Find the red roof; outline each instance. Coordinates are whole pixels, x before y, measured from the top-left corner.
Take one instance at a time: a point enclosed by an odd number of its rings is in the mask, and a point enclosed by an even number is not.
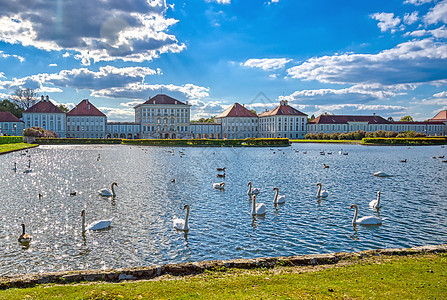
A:
[[[37,103],[23,112],[24,113],[59,113],[64,114],[64,112],[62,111],[47,98],[46,101],[43,97],[42,100]]]
[[[150,98],[145,102],[142,104],[159,104],[182,105],[186,105],[186,104],[178,100],[164,94],[159,94],[155,96],[151,98]]]
[[[23,122],[23,121],[19,119],[14,115],[11,112],[7,111],[0,111],[0,122]]]
[[[432,119],[429,121],[447,121],[447,110],[442,110],[444,111],[441,111]]]
[[[67,116],[105,116],[103,117],[107,116],[103,113],[92,104],[90,103],[88,99],[83,99],[77,106],[67,113]]]
[[[217,118],[230,117],[257,117],[257,115],[238,103],[235,103],[223,112],[217,116],[215,117]]]
[[[272,116],[283,115],[292,115],[307,116],[307,115],[294,108],[290,106],[284,102],[281,102],[281,104],[275,108],[273,110],[264,112],[260,114],[260,117]]]
[[[309,124],[347,124],[350,122],[366,122],[369,124],[390,124],[392,123],[383,118],[382,117],[373,115],[374,116],[360,116],[338,115],[320,115],[320,116],[313,120],[308,123]]]

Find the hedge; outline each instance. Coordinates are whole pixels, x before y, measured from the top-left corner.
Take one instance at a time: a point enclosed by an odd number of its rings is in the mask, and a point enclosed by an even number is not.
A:
[[[23,141],[23,137],[21,136],[0,136],[0,144],[5,144],[22,143]]]
[[[246,139],[123,139],[122,142],[124,144],[139,145],[160,146],[289,146],[290,144],[289,139],[285,138],[258,138],[248,138]]]
[[[35,143],[40,144],[121,144],[121,139],[109,139],[89,138],[36,138]]]
[[[434,138],[363,138],[362,140],[362,144],[376,144],[397,145],[440,145],[447,144],[447,138],[443,137],[438,137]]]

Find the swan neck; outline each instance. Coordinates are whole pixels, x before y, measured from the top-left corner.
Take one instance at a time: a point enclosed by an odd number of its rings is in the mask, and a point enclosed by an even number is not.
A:
[[[24,236],[25,232],[25,226],[26,225],[22,224],[22,233]]]
[[[380,205],[380,194],[378,194],[377,198],[377,202],[376,207],[378,208]]]
[[[114,189],[114,184],[111,185],[112,195],[115,196],[116,196]]]
[[[274,202],[278,202],[277,201],[279,195],[279,191],[280,190],[276,189],[275,198],[274,197]]]
[[[321,195],[322,185],[319,185],[318,188],[317,197],[319,197]]]
[[[85,232],[85,212],[82,216],[82,232]]]
[[[355,224],[357,220],[358,214],[358,207],[354,207],[355,209],[354,217],[352,221],[353,224]]]
[[[184,225],[184,229],[187,229],[188,227],[188,221],[189,217],[190,209],[191,208],[187,207],[185,221]]]
[[[255,214],[256,210],[256,201],[254,195],[252,198],[252,214]]]

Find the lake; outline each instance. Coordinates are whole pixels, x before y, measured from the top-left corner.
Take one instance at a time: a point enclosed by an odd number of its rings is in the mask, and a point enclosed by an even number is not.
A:
[[[222,148],[216,147],[174,148],[174,155],[168,152],[169,147],[141,147],[121,145],[94,146],[74,145],[42,146],[29,150],[29,156],[21,155],[22,151],[0,156],[0,276],[28,273],[86,269],[119,268],[208,260],[281,256],[440,244],[447,243],[447,163],[442,163],[438,156],[447,155],[447,149],[440,146],[408,147],[387,147],[327,144],[295,144],[287,148]],[[360,207],[359,216],[377,215],[377,211],[368,207],[369,203],[380,189],[382,206],[380,215],[387,218],[381,226],[352,226],[353,210],[348,208],[355,202]],[[248,181],[262,190],[256,201],[266,203],[268,213],[263,217],[251,217],[251,201],[246,194]],[[86,208],[86,223],[101,219],[115,218],[110,229],[81,233],[81,211]],[[175,216],[184,218],[185,213],[182,209],[186,203],[191,207],[189,223],[191,229],[187,235],[173,229],[172,221]],[[115,199],[100,197],[97,191],[110,185],[113,181],[117,182]],[[27,231],[33,238],[29,246],[19,244],[17,239],[21,231],[20,223],[25,223]],[[273,201],[275,185],[286,198],[286,203],[275,207]],[[330,195],[324,200],[318,202],[316,182],[321,182]],[[226,179],[217,178],[216,167],[226,167]],[[382,171],[395,176],[388,178],[373,177],[373,172]],[[213,189],[212,184],[225,181],[225,191]],[[32,172],[24,174],[30,159]],[[340,148],[349,155],[339,155]],[[16,161],[17,172],[12,171]],[[401,163],[400,159],[407,159],[407,163]],[[327,155],[319,155],[323,149]],[[69,196],[76,191],[77,196]]]

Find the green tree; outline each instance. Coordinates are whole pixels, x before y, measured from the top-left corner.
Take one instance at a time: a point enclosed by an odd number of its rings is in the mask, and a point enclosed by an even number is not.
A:
[[[34,89],[26,88],[19,88],[14,91],[14,92],[10,97],[11,102],[12,102],[16,104],[25,110],[29,108],[38,102],[37,95],[37,94]]]
[[[414,122],[413,118],[412,117],[408,115],[409,116],[405,116],[400,119],[400,122]]]
[[[69,108],[63,104],[59,104],[57,107],[61,110],[66,113],[69,112]]]
[[[0,111],[8,111],[10,112],[18,118],[21,118],[22,116],[23,109],[16,104],[6,99],[0,102]]]
[[[257,114],[257,112],[253,109],[251,109],[248,111],[253,112],[256,116]]]

